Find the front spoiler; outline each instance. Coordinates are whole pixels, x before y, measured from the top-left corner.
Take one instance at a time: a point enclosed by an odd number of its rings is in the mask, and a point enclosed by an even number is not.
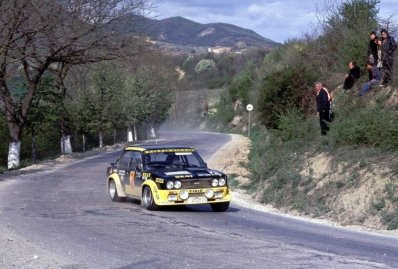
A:
[[[231,202],[231,194],[228,187],[215,187],[215,188],[197,189],[193,189],[171,190],[162,190],[156,189],[152,190],[154,198],[155,204],[159,206],[187,205],[204,204],[218,203],[227,202]],[[190,197],[194,196],[195,197],[205,197],[204,194],[209,189],[213,190],[215,192],[221,192],[223,193],[222,197],[215,199],[216,198],[207,199],[202,199],[206,201],[198,202],[189,202],[189,199],[183,200],[179,197],[179,193],[184,190],[188,190]],[[169,195],[177,195],[177,201],[169,201]]]

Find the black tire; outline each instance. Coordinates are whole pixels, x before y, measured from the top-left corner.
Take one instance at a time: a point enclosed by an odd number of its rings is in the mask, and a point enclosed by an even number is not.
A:
[[[120,197],[118,194],[116,184],[114,180],[112,179],[111,179],[108,184],[108,192],[112,201],[117,202],[122,202],[126,201],[126,197]]]
[[[226,211],[229,207],[230,202],[223,202],[219,203],[214,203],[210,204],[211,207],[213,211],[218,212],[222,212]]]
[[[158,209],[158,207],[155,203],[153,197],[152,192],[150,188],[151,187],[145,186],[142,192],[142,199],[141,199],[144,206],[149,210],[154,210]]]

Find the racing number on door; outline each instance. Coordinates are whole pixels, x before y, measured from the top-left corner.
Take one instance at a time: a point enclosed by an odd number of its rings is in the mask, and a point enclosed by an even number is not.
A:
[[[135,173],[135,171],[131,171],[130,174],[129,178],[130,184],[131,187],[133,188],[135,184],[136,171]]]

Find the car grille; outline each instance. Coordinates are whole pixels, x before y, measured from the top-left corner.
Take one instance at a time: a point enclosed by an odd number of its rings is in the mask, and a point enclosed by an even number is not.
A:
[[[190,189],[203,188],[207,188],[212,187],[211,184],[211,179],[213,178],[202,178],[198,179],[198,178],[196,179],[186,179],[182,180],[182,189]]]

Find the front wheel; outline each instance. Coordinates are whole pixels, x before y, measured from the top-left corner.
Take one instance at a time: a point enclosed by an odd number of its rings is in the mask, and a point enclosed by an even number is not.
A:
[[[158,207],[155,203],[153,197],[150,187],[146,186],[145,186],[142,193],[142,201],[145,207],[149,210],[154,210],[158,208]]]
[[[109,181],[108,186],[108,192],[112,201],[117,202],[124,202],[126,199],[126,197],[120,197],[118,194],[116,184],[114,180],[113,179]]]
[[[218,212],[222,212],[226,211],[229,207],[230,202],[223,202],[219,203],[214,203],[210,204],[211,207],[213,211]]]

